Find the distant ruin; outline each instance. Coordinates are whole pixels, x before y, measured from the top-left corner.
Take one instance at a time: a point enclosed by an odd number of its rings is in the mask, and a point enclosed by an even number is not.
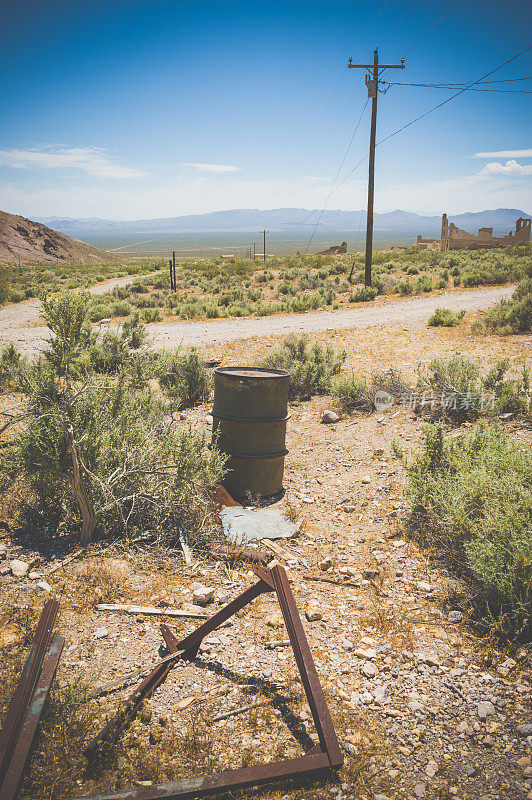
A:
[[[343,241],[341,245],[332,246],[325,250],[317,252],[317,255],[333,256],[342,254],[347,252],[347,242]]]
[[[516,222],[515,232],[510,231],[508,235],[501,237],[493,237],[493,227],[481,227],[476,235],[469,233],[459,228],[453,223],[448,222],[447,213],[442,215],[441,239],[425,239],[419,234],[415,245],[418,249],[446,251],[464,249],[479,249],[505,247],[530,242],[532,219],[520,217]]]

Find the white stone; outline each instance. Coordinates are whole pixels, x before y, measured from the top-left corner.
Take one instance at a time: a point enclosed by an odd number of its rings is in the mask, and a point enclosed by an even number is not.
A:
[[[353,642],[345,638],[342,642],[342,648],[347,651],[351,651],[355,648]]]
[[[370,484],[371,482],[371,478],[368,474],[361,479],[362,484]]]
[[[10,566],[12,574],[17,577],[21,577],[25,576],[28,572],[29,568],[29,564],[23,561],[16,559],[10,560]]]
[[[51,585],[47,582],[43,580],[38,582],[37,585],[38,588],[44,591],[50,592],[52,589]]]
[[[493,704],[489,701],[480,701],[477,706],[477,714],[480,720],[485,720],[489,716],[495,714],[495,708]]]
[[[378,671],[376,666],[370,661],[366,661],[362,667],[362,671],[365,676],[369,678],[375,677]]]
[[[339,421],[339,416],[334,411],[330,410],[324,410],[321,416],[321,422],[326,424],[329,423],[334,423]]]
[[[192,587],[192,598],[194,603],[199,605],[204,606],[208,604],[213,600],[215,589],[210,587],[206,587],[198,583],[193,583],[191,589]]]
[[[94,632],[94,636],[99,639],[104,638],[106,638],[109,634],[108,630],[104,627],[100,627]]]

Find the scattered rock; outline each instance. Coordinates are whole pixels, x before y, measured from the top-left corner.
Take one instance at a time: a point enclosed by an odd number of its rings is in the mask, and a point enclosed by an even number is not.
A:
[[[325,557],[320,563],[319,561],[319,566],[322,571],[327,571],[332,567],[333,563],[331,558],[329,557]]]
[[[30,565],[26,562],[16,559],[10,560],[10,568],[13,575],[17,577],[24,577],[28,573]]]
[[[372,678],[376,676],[378,671],[376,666],[370,661],[366,661],[362,667],[362,671],[364,675],[368,678]]]
[[[482,701],[477,704],[477,714],[480,720],[486,720],[488,716],[495,714],[495,709],[494,704],[489,701]]]
[[[30,571],[28,575],[28,578],[31,580],[37,580],[41,578],[43,578],[42,577],[41,573],[34,571]]]
[[[450,623],[452,623],[456,624],[462,622],[463,618],[463,614],[461,611],[455,610],[451,610],[453,611],[450,611],[447,618]]]
[[[476,773],[476,769],[471,765],[466,763],[464,767],[467,776],[470,777],[474,776]]]
[[[371,477],[368,475],[367,475],[363,477],[361,481],[362,484],[370,484],[371,482]]]
[[[414,786],[414,793],[417,798],[422,798],[425,796],[426,792],[426,784],[422,783],[419,783]]]
[[[5,544],[4,543],[0,543],[0,559],[3,559],[7,557],[7,548]]]
[[[321,422],[326,424],[329,423],[334,423],[339,421],[339,416],[334,411],[330,410],[324,410],[321,416]]]
[[[100,627],[100,628],[95,629],[94,636],[99,639],[106,638],[109,634],[108,630],[104,627]]]
[[[213,601],[215,589],[210,587],[206,587],[201,584],[197,583],[193,583],[191,587],[192,591],[192,598],[194,603],[203,607]]]
[[[354,648],[354,643],[347,639],[343,639],[342,644],[342,648],[347,651],[352,651]]]
[[[323,618],[323,615],[317,604],[313,603],[309,603],[306,608],[305,613],[306,617],[309,622],[312,622],[320,620]]]
[[[417,584],[417,588],[421,591],[427,592],[431,592],[433,587],[432,586],[432,585],[426,582],[422,581],[418,581]]]
[[[425,772],[426,774],[429,778],[433,778],[435,776],[439,769],[439,765],[434,761],[429,761],[426,766],[425,768]]]
[[[524,724],[519,724],[517,727],[518,732],[520,736],[524,737],[531,736],[532,734],[532,723],[526,723]]]
[[[284,626],[284,622],[283,618],[281,614],[277,613],[278,614],[273,614],[267,617],[266,623],[269,627],[278,628]]]
[[[146,724],[150,722],[152,717],[152,709],[150,704],[145,702],[141,708],[140,719],[142,723]]]
[[[49,592],[53,590],[52,589],[51,585],[47,582],[43,580],[44,581],[40,581],[37,583],[37,587],[43,591]]]
[[[362,692],[359,699],[362,704],[367,705],[371,704],[374,700],[373,696],[370,692],[366,691]]]

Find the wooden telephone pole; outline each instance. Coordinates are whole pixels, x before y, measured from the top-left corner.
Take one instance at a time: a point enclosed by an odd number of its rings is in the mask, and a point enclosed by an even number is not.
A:
[[[372,279],[373,220],[374,192],[374,178],[377,108],[377,103],[379,76],[379,70],[394,68],[405,69],[404,59],[401,59],[401,64],[378,64],[378,47],[374,52],[374,61],[372,65],[362,64],[353,64],[350,57],[347,68],[362,68],[368,70],[366,77],[366,84],[368,88],[368,97],[372,99],[372,108],[369,157],[368,200],[367,207],[366,247],[365,258],[365,286],[371,286]]]
[[[264,229],[263,232],[263,262],[266,263],[266,233],[270,232]]]

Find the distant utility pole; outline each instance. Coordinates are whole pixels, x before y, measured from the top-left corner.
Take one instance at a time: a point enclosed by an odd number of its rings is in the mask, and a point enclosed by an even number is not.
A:
[[[265,264],[266,262],[266,233],[270,232],[264,229],[263,232],[263,260]]]
[[[257,243],[253,242],[253,258],[255,261],[256,249],[256,244]]]
[[[366,84],[368,88],[368,97],[372,99],[372,108],[370,142],[368,192],[367,215],[366,241],[365,264],[365,286],[370,286],[372,281],[372,261],[373,227],[374,183],[375,152],[377,111],[377,103],[379,76],[379,70],[394,68],[405,69],[404,59],[401,59],[401,64],[378,64],[378,47],[374,52],[374,61],[372,65],[362,64],[353,64],[350,57],[347,68],[362,68],[368,70],[366,77]]]

